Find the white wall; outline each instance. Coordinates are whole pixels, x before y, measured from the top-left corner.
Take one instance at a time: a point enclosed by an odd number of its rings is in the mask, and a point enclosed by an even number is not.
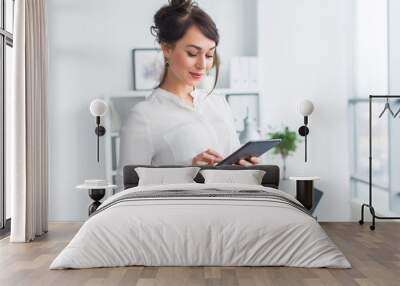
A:
[[[400,95],[400,17],[399,19],[400,11],[400,1],[388,0],[388,59],[388,71],[389,75],[388,86],[389,94],[394,95]],[[390,199],[387,206],[393,211],[400,214],[400,198],[397,191],[400,189],[400,178],[398,175],[398,171],[400,168],[400,163],[398,159],[400,158],[400,148],[398,148],[400,141],[400,135],[398,126],[398,118],[389,121],[389,126],[390,134],[389,138],[390,146],[389,148],[390,152],[389,162],[390,162],[389,170],[390,178]],[[392,107],[396,112],[400,107],[400,103],[394,104],[392,100]]]
[[[90,201],[86,192],[73,188],[88,178],[101,178],[105,176],[103,144],[101,151],[100,165],[96,162],[94,124],[94,119],[90,116],[88,107],[91,100],[105,94],[132,89],[132,68],[131,49],[141,47],[156,47],[155,42],[149,31],[155,11],[168,1],[159,0],[145,1],[117,0],[49,0],[47,5],[48,21],[49,53],[50,58],[49,69],[49,123],[50,171],[49,220],[84,220],[87,216],[87,207]],[[220,86],[225,88],[229,81],[227,75],[229,57],[241,55],[255,55],[257,51],[256,16],[256,0],[217,0],[219,1],[203,0],[198,2],[215,20],[221,35],[219,51],[222,57],[222,74]]]
[[[386,94],[388,90],[388,56],[387,1],[379,0],[354,0],[354,21],[355,25],[354,42],[354,95],[358,97],[367,97],[371,94]]]
[[[347,0],[258,0],[258,53],[261,59],[263,86],[262,115],[263,129],[266,130],[268,125],[279,128],[282,123],[296,130],[302,123],[303,119],[297,110],[299,101],[309,99],[315,103],[315,112],[310,116],[309,163],[304,163],[303,143],[297,152],[288,159],[288,175],[305,175],[320,176],[321,180],[316,182],[316,186],[325,192],[317,213],[320,220],[338,221],[348,220],[350,216],[349,153],[348,118],[347,101],[352,95],[353,3]]]
[[[368,98],[369,94],[388,94],[389,73],[388,72],[388,16],[387,1],[379,0],[354,0],[354,7],[354,97]],[[368,201],[368,185],[357,184],[352,200],[353,206],[351,216],[354,220],[360,219],[360,204]],[[389,197],[387,192],[383,192],[378,189],[374,189],[373,194],[373,204],[378,215],[388,215],[389,205]],[[361,115],[360,110],[357,116],[358,120],[363,117],[367,120],[363,121],[358,121],[358,134],[362,134],[363,130],[368,130],[368,114]],[[365,136],[359,135],[358,139],[357,154],[366,153],[368,146]],[[354,164],[355,170],[362,165],[368,164],[368,154],[363,157],[358,154],[358,164]],[[389,152],[388,146],[382,146],[380,152]],[[378,122],[374,120],[373,123],[375,129]],[[394,140],[393,135],[387,139]],[[378,107],[377,101],[373,107]],[[394,153],[390,155],[393,158]]]
[[[389,0],[388,4],[389,20],[389,67],[389,74],[390,78],[389,82],[390,86],[390,93],[394,95],[395,93],[396,95],[400,94],[400,36],[400,1],[396,0]]]

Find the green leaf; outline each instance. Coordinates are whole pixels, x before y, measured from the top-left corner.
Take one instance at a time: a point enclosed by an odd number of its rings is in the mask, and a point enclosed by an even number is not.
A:
[[[279,154],[284,158],[292,154],[296,151],[297,147],[297,144],[301,142],[299,136],[296,131],[294,131],[290,130],[286,125],[283,130],[279,131],[270,132],[266,135],[271,139],[280,139],[282,140],[280,144],[276,145],[274,148],[274,154]]]

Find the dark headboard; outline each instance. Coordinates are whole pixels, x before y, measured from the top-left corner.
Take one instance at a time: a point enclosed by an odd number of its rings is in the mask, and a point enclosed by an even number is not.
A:
[[[257,165],[245,167],[236,165],[228,165],[224,166],[196,166],[202,169],[219,169],[230,170],[251,169],[255,169],[262,170],[266,171],[266,172],[262,180],[262,185],[267,187],[278,188],[279,186],[279,167],[275,165]],[[156,167],[175,168],[186,167],[188,166],[166,165],[160,166],[138,165],[126,165],[123,170],[123,177],[124,189],[135,187],[138,185],[139,178],[137,174],[134,169],[137,167]],[[204,179],[200,173],[193,179],[198,183],[203,183]]]

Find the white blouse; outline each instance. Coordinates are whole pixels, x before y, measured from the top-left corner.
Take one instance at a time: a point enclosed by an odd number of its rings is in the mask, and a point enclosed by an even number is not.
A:
[[[191,93],[193,100],[193,105],[184,101],[179,97],[161,88],[156,88],[146,100],[135,105],[131,110],[125,123],[122,127],[120,133],[120,152],[119,175],[122,175],[122,167],[126,165],[135,165],[139,164],[152,165],[191,165],[193,157],[209,148],[213,149],[225,157],[237,149],[240,145],[234,124],[230,108],[224,97],[211,94],[197,89]]]

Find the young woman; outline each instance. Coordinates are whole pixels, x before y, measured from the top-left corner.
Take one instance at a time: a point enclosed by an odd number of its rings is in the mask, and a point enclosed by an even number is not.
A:
[[[120,173],[123,166],[130,164],[163,165],[194,165],[215,164],[234,151],[240,146],[229,105],[223,97],[212,95],[212,92],[199,91],[195,87],[211,68],[216,67],[215,87],[218,77],[219,66],[216,52],[219,39],[218,31],[215,24],[209,15],[189,0],[171,0],[168,4],[159,9],[154,17],[154,25],[150,30],[161,46],[165,61],[165,69],[163,77],[159,85],[145,101],[135,105],[131,111],[125,124],[121,129],[120,154]],[[255,164],[259,162],[259,158],[254,157],[249,160],[242,160],[238,163],[242,165]]]

